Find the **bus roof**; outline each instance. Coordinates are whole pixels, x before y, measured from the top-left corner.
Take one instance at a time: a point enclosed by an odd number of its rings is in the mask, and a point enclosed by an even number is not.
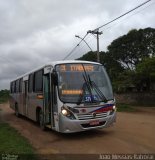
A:
[[[12,82],[26,76],[36,71],[44,68],[50,66],[54,68],[54,66],[59,65],[57,64],[62,64],[77,63],[84,63],[95,64],[102,65],[100,63],[96,62],[87,61],[79,60],[67,60],[63,61],[55,61],[49,62],[46,64],[42,66],[32,70],[16,78],[11,81]]]
[[[58,64],[62,64],[75,63],[89,63],[96,64],[100,64],[100,63],[88,61],[76,60],[66,60],[64,61],[57,61],[49,62],[48,65],[52,65],[53,67]]]

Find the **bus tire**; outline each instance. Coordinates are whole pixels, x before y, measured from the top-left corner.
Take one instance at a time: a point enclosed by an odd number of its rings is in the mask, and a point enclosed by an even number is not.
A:
[[[44,121],[43,113],[41,109],[40,108],[38,119],[39,117],[39,123],[40,127],[42,130],[46,130],[45,124]]]
[[[17,117],[21,117],[20,116],[17,103],[15,105],[15,114]]]

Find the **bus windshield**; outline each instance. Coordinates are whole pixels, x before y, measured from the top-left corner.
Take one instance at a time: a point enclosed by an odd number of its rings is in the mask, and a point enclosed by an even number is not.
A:
[[[107,74],[103,66],[101,65],[89,63],[82,63],[76,64],[61,64],[56,66],[56,71],[58,75],[58,85],[59,97],[62,102],[67,103],[89,103],[94,102],[92,103],[106,101],[114,99],[111,84]]]

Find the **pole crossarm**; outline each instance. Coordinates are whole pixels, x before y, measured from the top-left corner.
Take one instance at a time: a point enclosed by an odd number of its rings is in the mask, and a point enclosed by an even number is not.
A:
[[[88,30],[87,33],[96,34],[100,35],[104,33],[101,31],[100,33],[98,29],[95,30]]]
[[[97,62],[100,62],[100,58],[99,47],[99,35],[103,34],[103,32],[99,32],[99,29],[95,29],[97,30],[89,30],[88,29],[87,34],[91,33],[92,34],[96,34],[97,36]]]

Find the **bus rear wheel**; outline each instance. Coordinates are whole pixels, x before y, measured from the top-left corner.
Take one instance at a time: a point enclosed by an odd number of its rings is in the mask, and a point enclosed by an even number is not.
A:
[[[44,130],[46,129],[44,121],[44,118],[42,110],[40,110],[39,113],[39,124],[41,129]]]

